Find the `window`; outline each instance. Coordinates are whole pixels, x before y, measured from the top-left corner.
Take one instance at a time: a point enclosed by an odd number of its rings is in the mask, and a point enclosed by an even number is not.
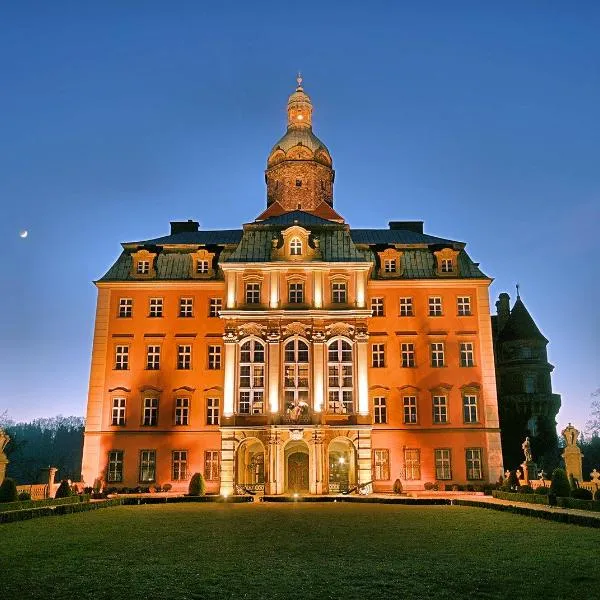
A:
[[[257,340],[249,340],[242,344],[240,348],[239,395],[239,404],[238,409],[240,414],[262,414],[264,409],[264,388],[265,358],[265,349],[263,344]]]
[[[373,401],[374,419],[375,424],[383,424],[387,423],[387,412],[386,397],[374,397]]]
[[[154,482],[156,478],[156,450],[142,450],[140,453],[140,467],[139,482]]]
[[[207,398],[207,425],[219,425],[220,411],[220,403],[219,398]]]
[[[302,255],[302,244],[301,240],[297,238],[293,238],[290,243],[290,255],[293,256],[298,256]]]
[[[441,269],[440,269],[442,273],[452,273],[454,270],[453,261],[452,259],[444,258],[446,259],[441,259]]]
[[[154,318],[158,318],[163,316],[163,298],[151,298],[149,305],[149,316]]]
[[[389,449],[373,449],[373,480],[387,481],[390,479],[389,456]]]
[[[435,449],[435,457],[436,479],[441,480],[448,480],[452,479],[451,464],[451,453],[450,449]]]
[[[220,313],[222,309],[222,298],[211,298],[209,305],[209,317],[219,317]]]
[[[448,413],[447,396],[433,396],[433,424],[443,424],[448,422]]]
[[[150,268],[150,262],[146,260],[141,260],[137,262],[136,269],[136,273],[142,275],[144,275],[149,274]]]
[[[113,398],[112,403],[112,417],[111,424],[114,426],[121,426],[125,425],[126,403],[126,398]]]
[[[403,420],[404,424],[417,424],[417,400],[416,396],[403,396]]]
[[[387,273],[395,273],[397,270],[397,263],[396,259],[385,259],[384,262],[384,272]]]
[[[298,339],[294,339],[287,342],[284,349],[284,389],[285,409],[292,410],[296,407],[308,407],[309,381],[309,349],[307,344],[302,340]]]
[[[302,185],[302,181],[300,179],[296,179],[295,183],[296,187],[301,187]],[[301,116],[300,114],[299,117]]]
[[[349,342],[342,340],[336,340],[331,342],[328,348],[328,412],[344,414],[353,413],[353,376],[352,347]]]
[[[332,282],[332,302],[338,304],[343,304],[347,303],[347,286],[345,282]]]
[[[191,345],[178,345],[177,350],[177,370],[191,370],[191,352],[192,348]]]
[[[372,345],[371,349],[372,351],[372,368],[383,368],[385,365],[385,345],[382,343],[377,343]]]
[[[204,452],[204,476],[205,480],[209,481],[218,480],[220,476],[220,455],[219,451],[215,450],[210,450]]]
[[[188,472],[187,463],[188,454],[186,450],[176,450],[172,452],[172,480],[175,481],[187,480],[188,476]]]
[[[180,298],[179,315],[181,317],[193,317],[193,298]]]
[[[111,450],[108,454],[107,482],[122,482],[123,480],[124,452],[120,450]]]
[[[444,367],[444,342],[437,342],[435,343],[431,343],[431,367]]]
[[[474,351],[472,342],[460,342],[460,367],[470,367],[474,366]]]
[[[115,370],[128,370],[129,366],[129,347],[124,345],[117,345],[115,349]]]
[[[532,348],[527,346],[524,346],[520,348],[520,357],[526,359],[531,359],[533,355],[532,352]]]
[[[408,297],[401,297],[400,300],[400,316],[414,316],[413,309],[413,303],[412,298]]]
[[[405,448],[404,452],[405,466],[405,480],[421,480],[420,461],[420,450],[412,448]]]
[[[407,368],[415,367],[415,354],[414,343],[401,343],[401,366]]]
[[[536,374],[528,374],[523,377],[524,385],[524,389],[525,393],[532,394],[536,392]]]
[[[260,283],[246,283],[246,290],[245,294],[246,298],[246,304],[260,304]]]
[[[127,318],[132,317],[132,307],[133,301],[129,298],[121,298],[119,301],[119,307],[118,318]]]
[[[380,316],[384,316],[384,299],[380,297],[376,298],[371,298],[371,306],[372,316],[376,317]]]
[[[207,260],[198,260],[196,264],[196,270],[197,274],[208,274],[209,272],[209,261]]]
[[[148,397],[144,398],[143,413],[143,426],[156,426],[158,423],[158,406],[159,402],[158,398],[154,397]]]
[[[482,467],[482,450],[479,448],[470,448],[466,450],[466,458],[467,480],[479,480],[483,478]]]
[[[160,345],[149,345],[147,348],[147,359],[146,368],[149,370],[158,370],[160,367]]]
[[[457,311],[459,316],[467,316],[471,315],[471,300],[469,296],[457,296]]]
[[[429,297],[429,316],[442,316],[442,301],[441,297]]]
[[[304,302],[304,284],[300,282],[294,283],[289,283],[289,303],[300,304]]]
[[[465,423],[478,423],[477,404],[477,395],[463,395],[463,417]]]
[[[221,346],[217,345],[209,345],[208,350],[208,370],[221,370]]]
[[[190,399],[186,397],[180,397],[176,398],[175,413],[175,425],[189,425],[189,419]]]

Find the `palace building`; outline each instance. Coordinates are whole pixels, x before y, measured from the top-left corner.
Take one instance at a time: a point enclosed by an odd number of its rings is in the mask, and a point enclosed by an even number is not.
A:
[[[467,255],[464,243],[423,233],[423,222],[392,221],[386,229],[352,229],[334,207],[334,173],[331,154],[312,129],[313,106],[300,81],[287,104],[287,130],[268,155],[266,172],[267,208],[252,222],[228,231],[201,230],[196,221],[172,222],[169,236],[125,243],[117,261],[99,281],[83,459],[83,479],[89,484],[100,478],[109,487],[171,485],[174,490],[186,491],[191,473],[202,472],[209,492],[229,494],[260,490],[268,494],[390,491],[398,478],[405,490],[423,489],[426,483],[473,485],[496,481],[503,472],[488,288],[491,281]]]

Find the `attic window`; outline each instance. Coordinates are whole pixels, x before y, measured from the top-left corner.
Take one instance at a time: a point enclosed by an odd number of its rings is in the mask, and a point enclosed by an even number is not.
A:
[[[302,253],[302,244],[301,240],[297,238],[293,238],[290,243],[290,255],[293,256],[300,256]]]
[[[302,180],[298,179],[296,179],[296,187],[301,187],[302,185]]]
[[[385,273],[395,273],[397,270],[397,266],[396,259],[385,259],[384,264],[384,269]]]
[[[209,264],[208,260],[198,260],[197,263],[197,273],[200,274],[207,274],[209,271]]]
[[[444,273],[451,273],[454,271],[453,260],[451,259],[446,258],[441,260],[441,272]]]
[[[150,265],[149,261],[143,260],[139,260],[137,264],[136,270],[137,274],[149,274],[149,269]]]

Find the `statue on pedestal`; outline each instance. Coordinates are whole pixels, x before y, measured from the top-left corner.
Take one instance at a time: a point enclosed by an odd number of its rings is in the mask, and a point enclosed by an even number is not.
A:
[[[525,459],[521,466],[523,470],[523,478],[526,484],[538,477],[538,471],[537,464],[533,460],[530,441],[529,437],[526,437],[522,445],[523,450]]]
[[[582,462],[583,454],[577,444],[577,440],[580,432],[570,423],[568,425],[561,433],[566,443],[562,456],[565,462],[565,469],[568,476],[572,475],[576,480],[581,481],[583,480],[582,471]]]

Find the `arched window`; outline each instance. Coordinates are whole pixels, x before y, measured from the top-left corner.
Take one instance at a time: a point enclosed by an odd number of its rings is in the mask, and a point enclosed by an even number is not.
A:
[[[284,388],[285,406],[286,410],[295,410],[304,411],[308,406],[309,382],[309,349],[307,343],[299,339],[294,339],[287,342],[284,348]]]
[[[353,372],[352,347],[350,343],[344,340],[335,340],[329,345],[328,352],[328,412],[345,414],[354,412],[353,395]]]
[[[298,256],[302,255],[302,241],[298,238],[293,238],[290,243],[290,255],[293,256]]]
[[[239,404],[238,411],[241,414],[262,414],[264,409],[264,383],[265,361],[265,349],[264,344],[257,340],[252,339],[242,344],[240,348]]]

